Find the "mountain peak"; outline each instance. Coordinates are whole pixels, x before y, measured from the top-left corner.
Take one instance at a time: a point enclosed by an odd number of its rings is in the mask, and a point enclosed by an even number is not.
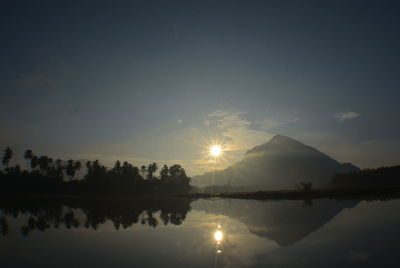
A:
[[[281,135],[278,134],[271,138],[271,140],[267,143],[285,143],[292,142],[301,143],[296,140],[287,136]]]
[[[248,151],[244,154],[246,155],[254,153],[264,152],[265,151],[271,149],[271,147],[280,147],[307,146],[292,138],[282,135],[275,135],[275,136],[271,138],[268,142],[261,145],[256,146]]]

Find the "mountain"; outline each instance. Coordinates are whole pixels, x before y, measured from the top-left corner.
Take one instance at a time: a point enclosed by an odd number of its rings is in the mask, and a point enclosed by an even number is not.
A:
[[[243,159],[230,167],[223,170],[206,173],[203,175],[193,177],[192,183],[199,186],[212,185],[221,185],[242,186],[247,187],[247,190],[271,190],[292,189],[301,182],[311,182],[314,188],[326,188],[330,186],[330,181],[335,173],[346,173],[360,170],[360,169],[349,163],[342,164],[333,159],[314,148],[288,137],[280,135],[276,135],[267,143],[254,147],[246,152]]]

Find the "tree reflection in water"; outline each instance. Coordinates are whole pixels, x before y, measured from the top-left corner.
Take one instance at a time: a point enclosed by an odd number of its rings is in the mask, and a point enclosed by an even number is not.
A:
[[[121,228],[125,229],[140,222],[141,224],[156,227],[161,223],[165,225],[169,224],[180,225],[185,219],[187,214],[191,209],[190,204],[192,200],[183,198],[167,198],[163,199],[155,198],[108,198],[104,199],[94,198],[79,199],[12,199],[2,200],[0,207],[0,233],[5,236],[10,232],[10,228],[7,222],[7,217],[17,218],[18,217],[26,219],[21,228],[21,234],[28,235],[35,230],[43,231],[64,226],[68,229],[77,228],[82,226],[96,230],[108,220],[112,222],[117,231]],[[80,209],[83,213],[83,218],[76,215]]]

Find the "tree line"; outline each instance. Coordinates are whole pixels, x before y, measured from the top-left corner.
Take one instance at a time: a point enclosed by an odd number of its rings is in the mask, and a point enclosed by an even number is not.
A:
[[[360,171],[343,174],[335,174],[331,181],[334,186],[342,188],[387,188],[400,187],[400,165],[389,167],[381,167],[374,169],[365,169]]]
[[[85,173],[82,179],[75,179],[77,174],[83,167],[81,162],[70,159],[66,161],[59,159],[54,160],[46,155],[38,156],[34,154],[32,150],[26,150],[24,156],[26,163],[26,169],[22,169],[20,165],[10,166],[10,162],[14,155],[11,148],[7,147],[3,152],[2,161],[4,168],[0,172],[0,185],[2,185],[0,192],[6,193],[33,194],[137,194],[160,193],[182,193],[187,192],[191,189],[190,180],[182,166],[178,164],[173,165],[169,167],[165,165],[160,169],[158,163],[152,163],[146,166],[144,165],[139,168],[125,161],[122,164],[118,159],[115,163],[111,170],[101,164],[99,160],[85,162]]]

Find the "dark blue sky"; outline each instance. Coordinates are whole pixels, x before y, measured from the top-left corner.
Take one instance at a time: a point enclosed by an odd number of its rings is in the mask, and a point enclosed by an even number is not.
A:
[[[225,154],[226,162],[220,162],[221,167],[239,160],[246,149],[267,141],[273,134],[285,134],[313,146],[342,162],[350,161],[362,167],[397,164],[400,157],[399,99],[400,55],[400,7],[397,1],[2,1],[0,8],[0,122],[2,126],[0,146],[12,146],[19,155],[28,147],[36,152],[62,158],[99,159],[109,165],[117,159],[128,160],[138,165],[154,160],[168,163],[181,162],[192,176],[213,167],[204,159],[204,146],[213,138],[228,144],[232,150]]]

